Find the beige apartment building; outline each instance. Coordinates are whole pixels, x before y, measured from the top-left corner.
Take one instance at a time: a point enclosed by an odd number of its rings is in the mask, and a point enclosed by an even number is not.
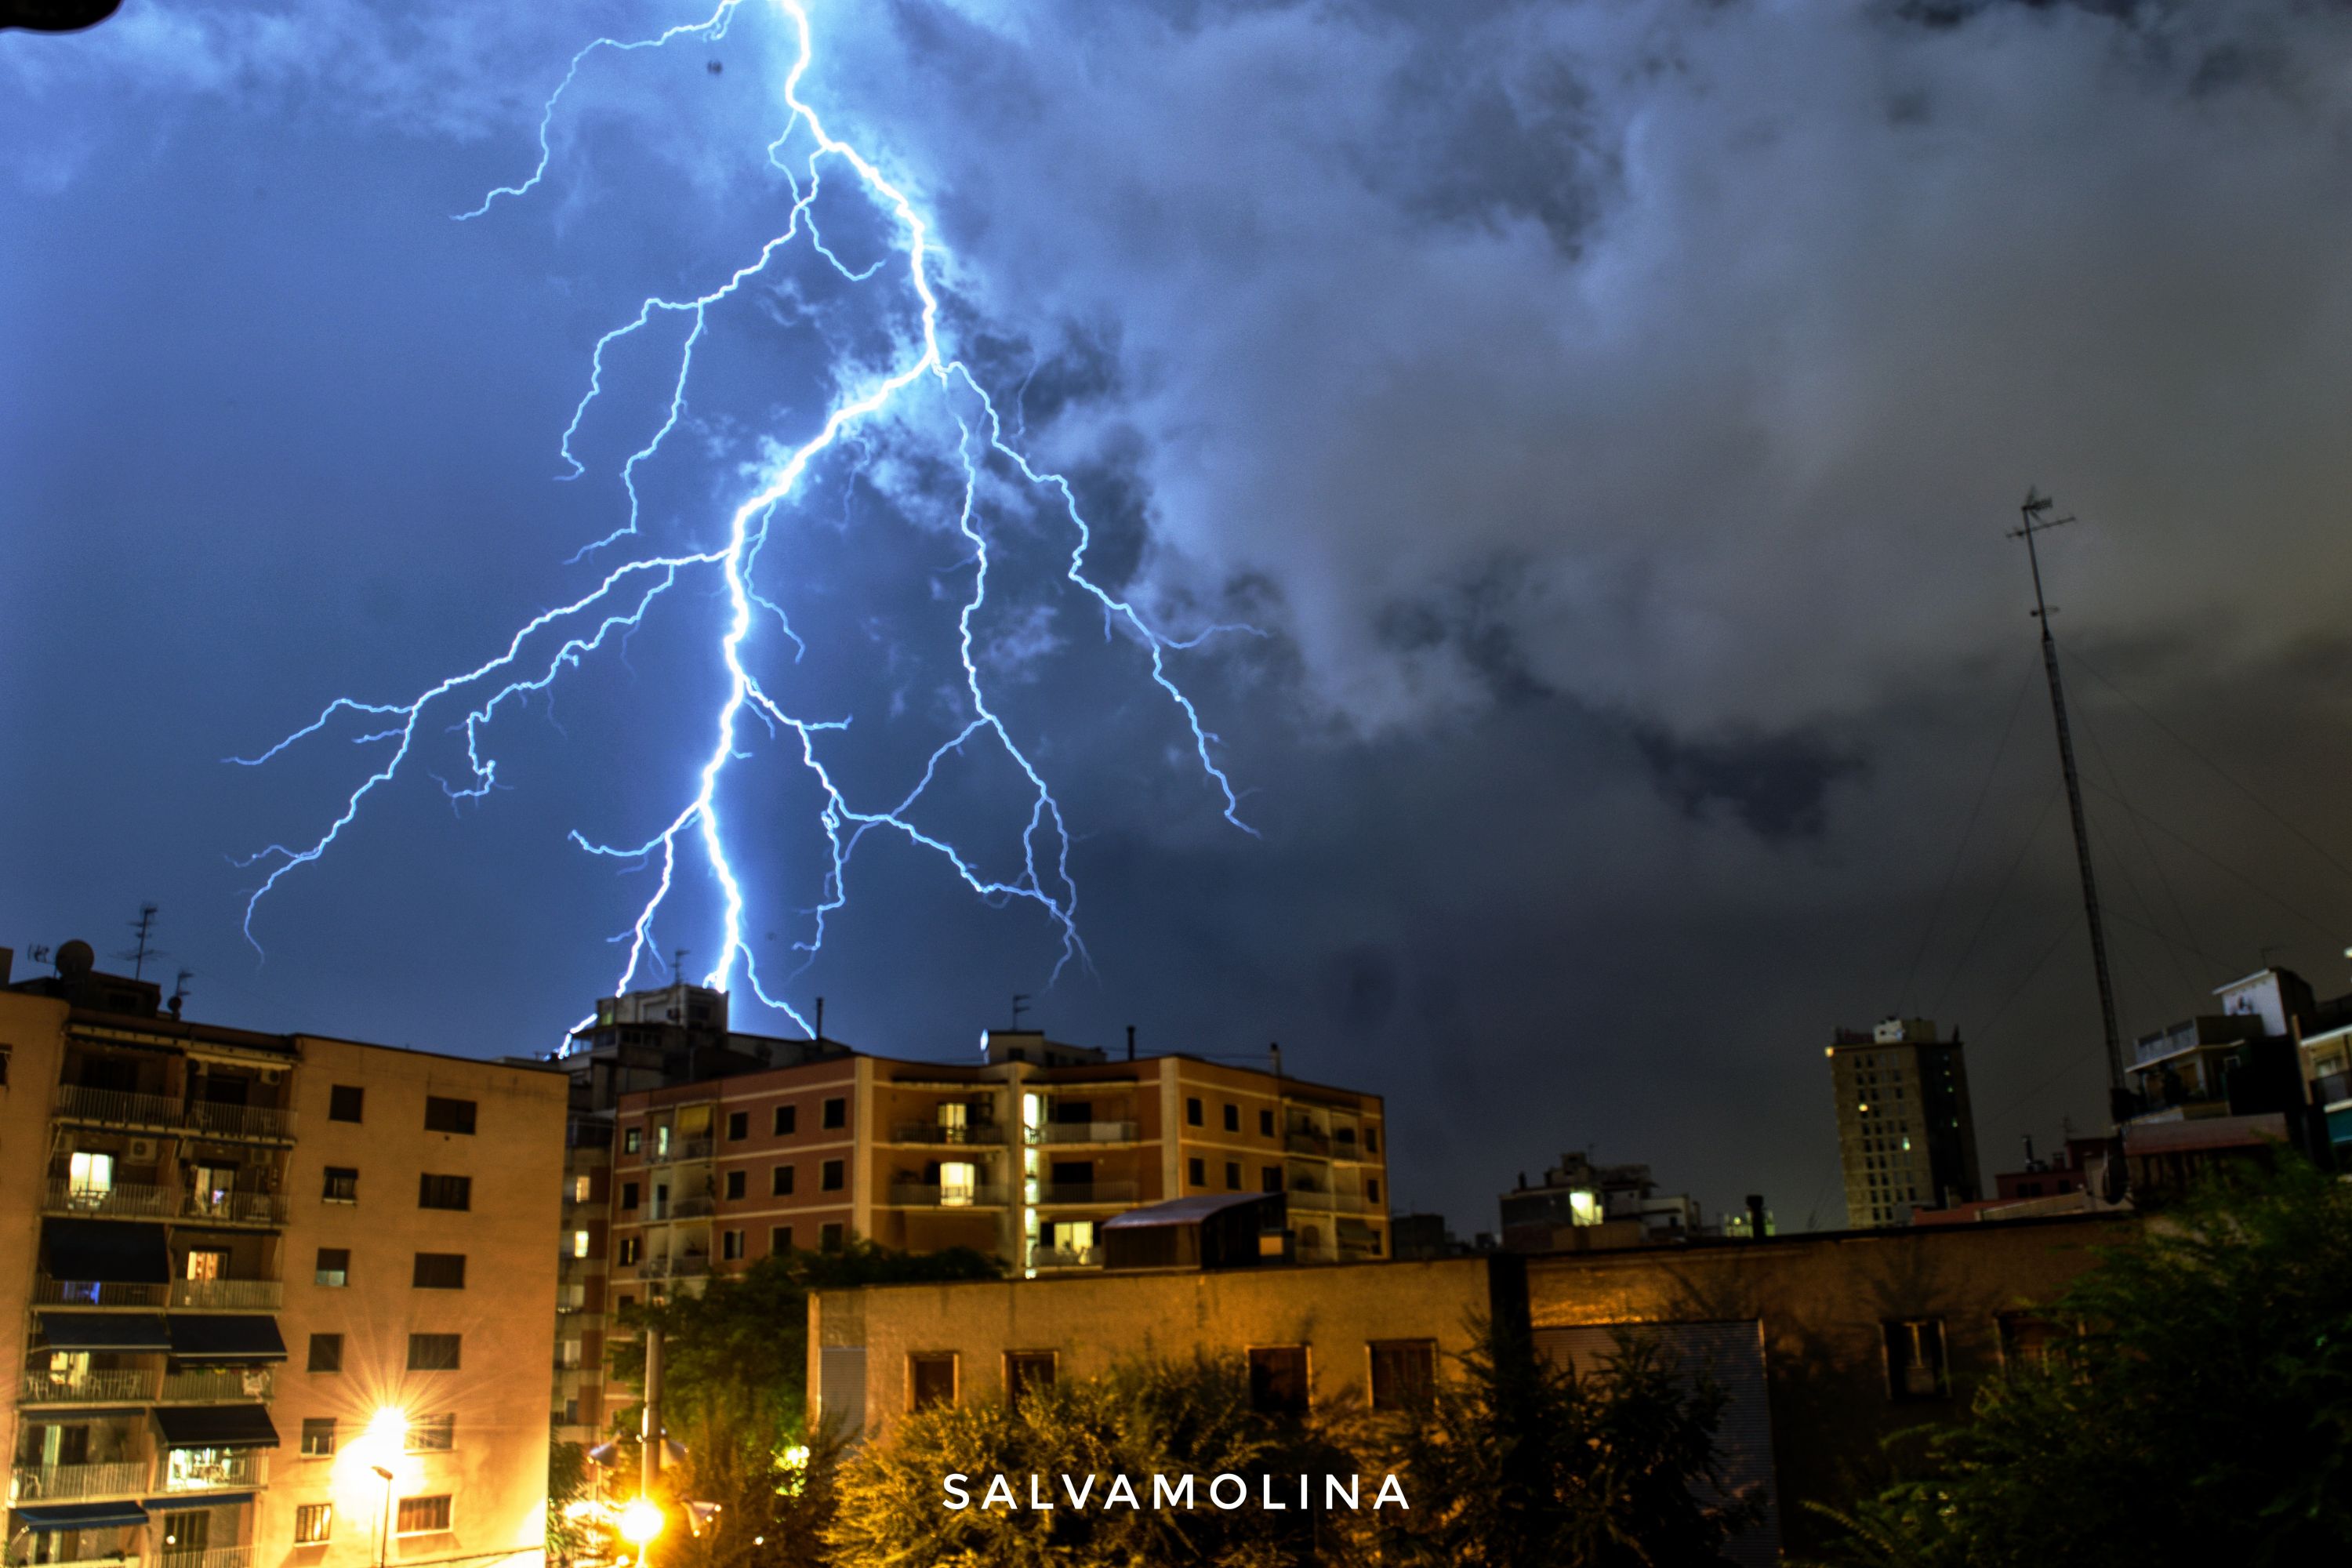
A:
[[[1930,1019],[1888,1018],[1867,1032],[1840,1029],[1828,1047],[1849,1224],[1857,1228],[1909,1225],[1915,1210],[1938,1210],[1973,1202],[1983,1195],[1963,1044],[1957,1035],[1941,1038]]]
[[[518,1564],[543,1560],[548,1403],[557,1264],[550,1245],[563,1147],[565,1079],[550,1071],[305,1035],[268,1035],[185,1022],[153,984],[93,972],[87,944],[66,944],[55,976],[15,981],[0,949],[0,1278],[16,1286],[0,1315],[0,1351],[16,1369],[0,1398],[0,1437],[9,1448],[8,1563],[168,1568],[358,1568],[370,1563]]]

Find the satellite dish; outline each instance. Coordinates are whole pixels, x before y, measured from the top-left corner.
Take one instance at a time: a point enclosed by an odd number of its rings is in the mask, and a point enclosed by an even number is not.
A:
[[[119,6],[120,0],[0,0],[0,29],[18,27],[39,32],[59,33],[76,31],[91,26],[111,16]]]
[[[79,979],[89,974],[94,966],[95,957],[94,949],[85,941],[72,940],[65,942],[58,949],[53,963],[58,975],[69,979]]]

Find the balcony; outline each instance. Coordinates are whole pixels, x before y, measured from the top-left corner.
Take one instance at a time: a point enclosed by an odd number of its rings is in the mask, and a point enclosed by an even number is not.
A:
[[[36,1371],[25,1373],[20,1402],[25,1405],[59,1405],[143,1403],[155,1397],[157,1369],[125,1368],[90,1370],[70,1377]]]
[[[2313,1102],[2325,1109],[2352,1100],[2352,1072],[2338,1072],[2322,1076],[2313,1080],[2311,1087]]]
[[[635,1266],[636,1277],[641,1279],[656,1279],[707,1277],[710,1271],[710,1260],[706,1254],[689,1254],[674,1258],[646,1258]]]
[[[164,1096],[62,1084],[59,1088],[54,1115],[58,1120],[116,1127],[176,1131],[182,1120],[178,1102]]]
[[[292,1111],[274,1107],[239,1105],[197,1100],[187,1106],[184,1126],[200,1136],[234,1140],[285,1142],[293,1138],[294,1117]]]
[[[715,1213],[715,1199],[707,1194],[679,1197],[670,1204],[666,1214],[656,1210],[653,1216],[655,1220],[686,1220],[708,1218]]]
[[[45,1561],[39,1564],[39,1568],[138,1568],[142,1555],[137,1547],[125,1552],[100,1557],[86,1557]],[[28,1540],[21,1549],[11,1552],[5,1560],[7,1568],[31,1568],[33,1562],[33,1547]]]
[[[1008,1188],[999,1185],[977,1185],[970,1187],[945,1187],[939,1184],[916,1182],[893,1182],[889,1188],[889,1203],[891,1206],[951,1208],[1005,1206],[1009,1199]]]
[[[268,1459],[261,1451],[247,1449],[181,1449],[168,1450],[160,1490],[168,1494],[193,1493],[249,1488],[268,1483]]]
[[[1328,1191],[1293,1184],[1286,1191],[1286,1203],[1289,1209],[1333,1212],[1339,1205],[1339,1195]]]
[[[1050,1184],[1040,1186],[1035,1202],[1044,1206],[1076,1206],[1104,1205],[1133,1205],[1138,1198],[1138,1184],[1133,1181],[1105,1181],[1084,1184]]]
[[[273,1394],[275,1368],[267,1365],[235,1369],[215,1368],[184,1370],[165,1374],[161,1386],[160,1399],[164,1402],[226,1403],[249,1400],[268,1401]]]
[[[1286,1152],[1328,1159],[1331,1153],[1331,1141],[1327,1135],[1309,1130],[1294,1128],[1286,1134],[1285,1145]]]
[[[1038,1269],[1099,1268],[1102,1261],[1102,1250],[1098,1246],[1078,1248],[1040,1246],[1030,1248],[1028,1267]]]
[[[36,1280],[31,1298],[35,1306],[60,1306],[140,1309],[152,1310],[163,1306],[166,1288],[162,1284],[61,1280],[41,1276]]]
[[[165,1551],[160,1554],[159,1568],[251,1568],[253,1548],[249,1546],[225,1546],[194,1551]]]
[[[1137,1140],[1137,1124],[1131,1121],[1048,1121],[1030,1130],[1030,1142],[1036,1144],[1129,1143]]]
[[[241,1191],[189,1194],[180,1208],[180,1218],[226,1225],[282,1226],[288,1220],[288,1205],[284,1194]]]
[[[238,1310],[276,1310],[282,1305],[283,1287],[280,1281],[240,1279],[178,1279],[170,1284],[169,1306],[177,1309],[211,1309]]]
[[[657,1147],[649,1159],[648,1163],[657,1165],[709,1161],[714,1153],[714,1140],[709,1136],[673,1139],[666,1149]]]
[[[37,1500],[58,1501],[136,1494],[145,1489],[150,1465],[142,1459],[107,1463],[16,1468],[13,1472],[12,1501],[19,1505]]]
[[[176,1201],[173,1190],[165,1186],[118,1184],[101,1188],[74,1184],[68,1178],[52,1178],[47,1182],[44,1198],[44,1213],[126,1218],[165,1218],[172,1214]]]
[[[893,1129],[893,1142],[904,1144],[933,1146],[999,1145],[1004,1142],[1004,1128],[995,1123],[946,1125],[931,1122],[899,1123]]]

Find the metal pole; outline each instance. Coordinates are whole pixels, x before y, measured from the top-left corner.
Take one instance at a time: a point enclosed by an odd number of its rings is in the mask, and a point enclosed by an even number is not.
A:
[[[658,1489],[661,1466],[662,1422],[661,1417],[663,1336],[660,1330],[649,1325],[646,1331],[644,1402],[641,1421],[641,1496],[651,1500]]]
[[[392,1520],[394,1477],[387,1473],[384,1477],[384,1499],[381,1513],[380,1527],[379,1568],[387,1568],[389,1534]]]

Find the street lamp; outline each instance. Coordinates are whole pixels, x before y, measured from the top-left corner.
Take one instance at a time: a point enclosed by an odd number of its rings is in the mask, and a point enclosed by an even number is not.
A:
[[[662,1509],[647,1498],[641,1497],[623,1509],[619,1521],[620,1533],[636,1548],[638,1568],[643,1568],[649,1544],[662,1533],[666,1521]]]
[[[388,1568],[388,1546],[393,1502],[393,1489],[395,1477],[394,1470],[382,1463],[372,1467],[374,1473],[384,1482],[384,1497],[380,1525],[380,1542],[378,1568]]]

